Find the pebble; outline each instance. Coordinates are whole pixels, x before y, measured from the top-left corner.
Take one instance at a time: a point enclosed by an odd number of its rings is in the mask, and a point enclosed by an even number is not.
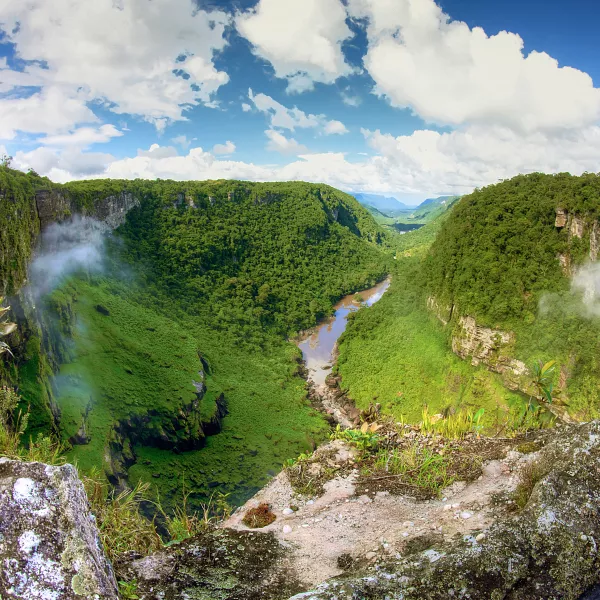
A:
[[[446,511],[448,511],[452,509],[452,505],[451,504],[447,504],[443,506],[443,510]]]
[[[285,525],[283,528],[283,532],[284,534],[288,534],[292,532],[292,527],[288,525]]]
[[[485,535],[484,533],[481,533],[477,535],[475,539],[478,542],[480,542],[484,540],[486,536]]]
[[[586,535],[585,534],[581,534],[580,539],[585,542],[588,539]]]
[[[471,512],[465,511],[463,512],[462,512],[460,516],[464,519],[468,519],[472,517],[473,515]]]
[[[314,501],[312,500],[310,500],[305,503],[308,505],[313,505],[314,503]]]
[[[372,551],[365,553],[365,557],[367,560],[371,560],[375,558],[376,557],[376,553]]]
[[[452,504],[451,507],[452,509],[456,509],[459,508],[460,504],[460,502],[458,503]]]
[[[294,513],[294,511],[290,508],[284,508],[282,512],[283,515],[290,515]]]

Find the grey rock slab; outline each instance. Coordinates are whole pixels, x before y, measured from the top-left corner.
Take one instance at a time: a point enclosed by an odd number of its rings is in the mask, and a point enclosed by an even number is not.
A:
[[[51,466],[40,463],[27,463],[1,458],[0,463],[0,598],[7,600],[14,598],[33,600],[116,600],[118,596],[116,582],[111,565],[103,551],[94,519],[83,486],[73,465]]]

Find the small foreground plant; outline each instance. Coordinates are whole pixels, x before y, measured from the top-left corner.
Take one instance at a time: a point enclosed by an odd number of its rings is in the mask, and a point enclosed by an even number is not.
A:
[[[137,580],[130,581],[118,581],[120,599],[124,600],[139,600],[140,597],[137,592],[138,588]]]
[[[481,408],[474,412],[467,410],[463,410],[450,415],[446,417],[440,414],[434,415],[429,414],[428,406],[424,406],[422,413],[422,420],[419,426],[423,434],[437,434],[448,439],[459,439],[463,438],[470,433],[475,433],[479,436],[483,426],[481,422],[485,413],[485,409]]]
[[[523,466],[519,474],[519,482],[514,492],[513,497],[514,502],[519,509],[523,509],[529,500],[536,484],[540,481],[549,473],[551,466],[548,461],[540,460],[536,460],[528,463]]]
[[[11,388],[4,386],[0,389],[0,455],[12,458],[17,457],[21,451],[21,439],[27,427],[29,415],[29,412],[23,413],[20,409],[17,413],[17,408],[20,401],[19,395]]]
[[[11,387],[3,386],[0,390],[0,455],[15,460],[22,460],[30,462],[41,462],[52,465],[61,465],[66,462],[63,454],[66,447],[53,437],[39,433],[36,439],[30,438],[28,447],[23,447],[22,439],[27,427],[29,419],[29,409],[25,412],[18,408],[21,398]]]
[[[364,422],[360,429],[342,429],[340,425],[337,425],[335,430],[330,436],[332,440],[342,440],[352,444],[363,453],[372,451],[376,449],[380,440],[380,436],[376,432],[380,426],[376,423],[369,423]]]
[[[417,488],[427,496],[436,497],[445,488],[453,483],[454,479],[449,472],[450,463],[447,457],[435,453],[430,449],[416,442],[405,448],[382,449],[375,455],[374,474],[383,473],[398,477],[399,481],[409,487]]]
[[[249,528],[263,528],[270,524],[276,520],[276,515],[271,510],[269,504],[261,503],[256,507],[248,510],[241,521]]]
[[[191,493],[185,489],[185,480],[182,484],[183,496],[182,503],[175,508],[172,514],[167,513],[163,508],[159,499],[156,503],[159,511],[164,519],[165,526],[170,536],[170,543],[177,543],[204,531],[213,524],[227,519],[231,513],[231,508],[227,500],[228,494],[217,492],[212,494],[207,503],[201,504],[202,514],[189,511],[188,499]]]
[[[147,555],[161,548],[163,544],[154,523],[143,516],[140,512],[141,503],[148,500],[149,484],[140,482],[131,490],[127,489],[115,496],[110,489],[108,483],[100,472],[96,469],[82,478],[92,511],[96,517],[102,543],[110,560],[114,562],[132,551],[143,556]]]

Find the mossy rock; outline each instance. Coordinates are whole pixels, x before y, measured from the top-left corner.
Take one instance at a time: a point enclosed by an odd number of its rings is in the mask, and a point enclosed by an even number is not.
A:
[[[295,596],[294,600],[345,600],[399,598],[406,600],[444,600],[451,598],[505,600],[575,600],[599,582],[600,556],[596,540],[600,538],[600,422],[595,422],[566,429],[540,451],[539,460],[548,465],[549,471],[535,485],[523,510],[492,525],[480,542],[469,536],[457,544],[448,543],[434,544],[418,556],[414,554],[363,573],[353,573],[328,581],[315,590]]]
[[[282,560],[286,554],[272,533],[242,532],[226,529],[209,529],[204,533],[178,544],[173,545],[158,553],[123,566],[120,570],[131,580],[137,580],[137,594],[141,600],[177,600],[184,598],[191,600],[262,600],[287,598],[302,589],[293,576],[285,570]]]

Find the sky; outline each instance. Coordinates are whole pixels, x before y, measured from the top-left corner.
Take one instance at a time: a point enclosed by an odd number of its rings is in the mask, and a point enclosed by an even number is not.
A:
[[[185,0],[0,0],[0,152],[12,156],[14,168],[31,169],[58,182],[101,177],[119,178],[293,180],[323,182],[347,191],[385,194],[413,204],[429,196],[462,194],[524,172],[599,172],[600,149],[600,68],[597,37],[600,3],[594,0],[437,0]]]

